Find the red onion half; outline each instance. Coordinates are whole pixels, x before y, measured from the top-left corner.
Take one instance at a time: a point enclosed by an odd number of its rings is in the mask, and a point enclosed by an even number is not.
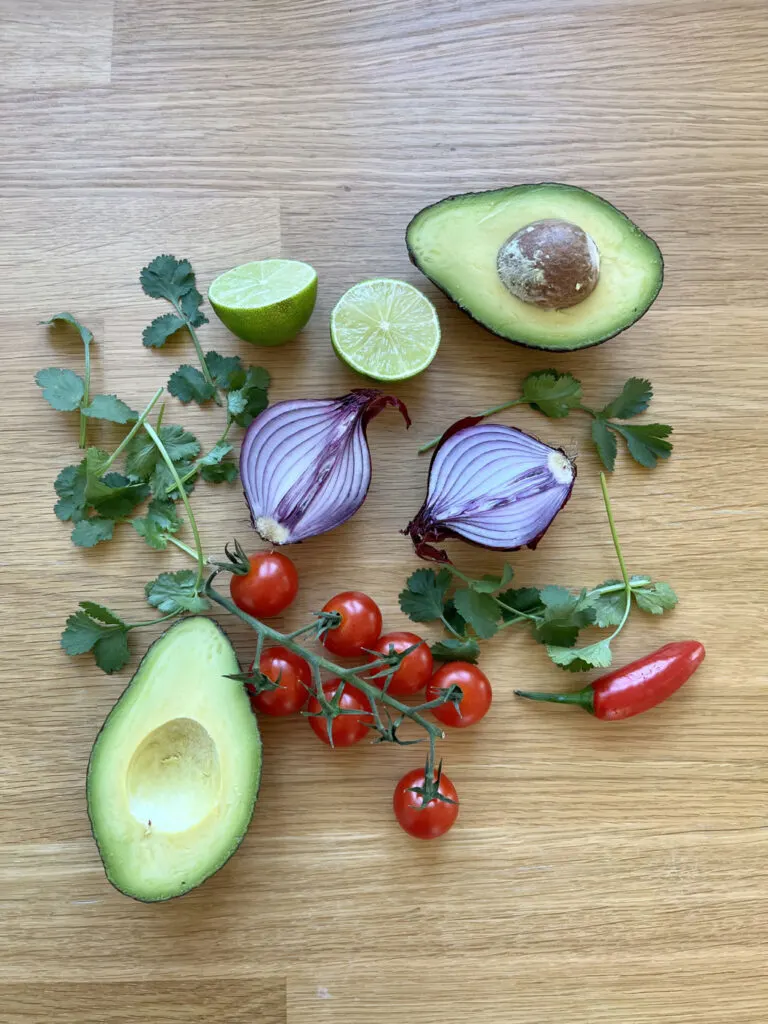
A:
[[[270,406],[256,417],[248,428],[241,447],[240,474],[253,525],[262,538],[276,545],[298,542],[326,532],[347,521],[361,505],[371,483],[371,462],[366,437],[366,427],[371,418],[389,405],[401,411],[408,427],[411,423],[406,407],[400,400],[374,389],[357,389],[337,399],[283,401]]]
[[[518,429],[498,424],[481,423],[479,418],[471,417],[458,422],[446,431],[434,453],[430,466],[427,497],[422,507],[404,532],[412,537],[417,554],[426,559],[448,561],[446,553],[430,545],[455,536],[484,547],[507,550],[536,546],[570,496],[576,475],[575,465],[561,450],[552,448]]]

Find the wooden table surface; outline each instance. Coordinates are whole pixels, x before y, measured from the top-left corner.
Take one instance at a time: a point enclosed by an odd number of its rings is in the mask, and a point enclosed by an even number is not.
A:
[[[768,774],[766,770],[768,561],[765,540],[767,434],[768,10],[764,0],[379,0],[353,5],[334,0],[140,0],[0,0],[0,342],[3,354],[3,680],[0,692],[0,1020],[11,1022],[223,1022],[371,1024],[418,1020],[424,1024],[763,1024],[768,1017]],[[370,588],[392,628],[405,626],[396,595],[416,561],[399,529],[421,503],[426,467],[414,449],[454,418],[514,395],[525,372],[552,364],[580,375],[594,404],[608,399],[627,375],[649,376],[656,388],[652,419],[674,423],[675,456],[653,473],[620,460],[610,486],[630,568],[669,580],[680,594],[680,608],[662,622],[636,615],[616,648],[619,664],[670,639],[696,636],[708,645],[708,661],[693,681],[663,709],[613,728],[576,712],[516,703],[514,686],[567,683],[525,634],[490,641],[482,662],[496,689],[493,711],[480,727],[448,738],[443,756],[463,799],[459,824],[443,842],[418,845],[395,827],[389,802],[394,781],[422,756],[406,749],[325,750],[299,721],[264,721],[265,777],[253,825],[237,856],[201,888],[170,904],[140,905],[113,891],[104,878],[86,816],[83,775],[94,736],[131,674],[104,677],[87,658],[68,659],[57,646],[63,620],[85,596],[143,618],[142,582],[186,562],[181,552],[151,553],[128,527],[105,550],[77,551],[53,513],[52,479],[75,456],[76,425],[44,404],[32,376],[45,365],[80,367],[79,345],[36,324],[62,307],[77,313],[95,331],[94,383],[139,406],[191,350],[181,342],[157,353],[141,348],[140,328],[160,311],[136,286],[139,268],[162,250],[191,258],[203,286],[229,266],[274,254],[307,259],[321,275],[317,310],[302,337],[282,350],[252,350],[215,321],[203,329],[205,345],[260,361],[274,374],[273,398],[334,395],[362,383],[330,350],[327,315],[342,291],[367,275],[402,276],[436,299],[445,340],[429,372],[397,388],[415,423],[407,437],[397,415],[383,414],[370,431],[376,475],[369,500],[349,526],[295,549],[304,590],[292,622],[340,588]],[[402,233],[413,212],[449,193],[555,179],[595,189],[656,237],[668,261],[661,299],[638,325],[603,347],[559,358],[510,345],[470,323],[408,263]],[[554,422],[527,411],[507,419],[580,453],[575,497],[538,551],[513,555],[520,580],[590,585],[617,573],[584,419]],[[237,486],[196,494],[207,551],[249,531]],[[216,415],[172,408],[173,418],[215,438]],[[454,545],[460,567],[492,570],[502,559]],[[231,631],[243,658],[250,652],[244,631]],[[94,439],[108,445],[120,434],[93,430]]]

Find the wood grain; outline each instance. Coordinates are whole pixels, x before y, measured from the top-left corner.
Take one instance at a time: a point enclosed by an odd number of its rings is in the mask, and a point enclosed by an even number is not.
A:
[[[0,730],[0,1017],[10,1022],[242,1021],[353,1024],[403,1020],[504,1024],[763,1024],[768,1014],[768,884],[765,873],[768,556],[764,543],[768,412],[766,191],[768,10],[762,0],[628,0],[425,0],[380,0],[358,7],[325,0],[290,6],[263,0],[117,0],[112,4],[41,0],[31,14],[0,0],[0,344],[3,353],[4,619]],[[140,906],[109,888],[88,830],[83,788],[89,746],[130,672],[107,679],[86,659],[67,659],[57,645],[63,621],[83,596],[103,600],[129,616],[144,615],[143,581],[186,562],[180,552],[151,553],[127,526],[106,550],[78,551],[51,512],[53,478],[76,454],[76,423],[44,405],[32,377],[44,365],[80,366],[79,342],[36,322],[67,307],[95,331],[94,385],[139,406],[193,350],[181,340],[158,353],[141,348],[141,329],[160,309],[137,288],[138,269],[163,249],[192,259],[202,286],[236,262],[280,254],[307,259],[320,271],[319,305],[305,333],[283,350],[257,350],[232,338],[216,319],[202,330],[204,345],[262,362],[274,376],[273,398],[339,394],[362,381],[337,361],[328,340],[328,314],[345,287],[381,273],[410,280],[436,300],[445,339],[429,372],[396,388],[415,420],[408,436],[396,416],[382,415],[370,429],[375,471],[369,501],[347,527],[295,549],[303,593],[284,622],[295,625],[337,589],[368,588],[381,603],[388,627],[405,626],[396,595],[416,562],[399,530],[420,504],[427,467],[414,450],[449,421],[512,395],[525,372],[554,363],[581,376],[592,404],[607,401],[627,375],[648,375],[656,389],[652,418],[675,424],[675,455],[653,474],[621,461],[610,485],[623,544],[632,569],[670,580],[682,598],[673,618],[635,618],[616,648],[622,662],[668,639],[696,635],[708,645],[708,660],[693,681],[663,709],[613,729],[580,714],[516,703],[514,686],[567,684],[524,634],[491,641],[482,661],[495,686],[494,712],[474,731],[447,738],[443,755],[463,801],[459,825],[441,844],[416,844],[395,829],[390,808],[392,785],[416,757],[403,749],[322,750],[302,722],[264,721],[265,777],[254,823],[238,855],[202,888],[168,905]],[[403,228],[416,209],[451,192],[543,179],[572,181],[604,193],[658,239],[667,259],[666,285],[654,309],[625,335],[597,349],[556,359],[511,346],[472,324],[422,278],[406,259]],[[521,581],[592,584],[617,573],[584,420],[550,421],[527,410],[507,419],[579,454],[575,496],[538,551],[512,556]],[[198,488],[195,498],[207,551],[249,533],[239,489]],[[170,404],[167,415],[211,442],[220,431],[216,415]],[[459,566],[490,572],[500,558],[455,545]],[[251,646],[244,630],[226,624],[244,660]],[[115,444],[121,432],[92,427],[95,443]],[[135,637],[137,657],[152,636]]]

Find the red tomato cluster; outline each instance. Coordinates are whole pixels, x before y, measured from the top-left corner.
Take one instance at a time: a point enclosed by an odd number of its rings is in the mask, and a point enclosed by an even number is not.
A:
[[[381,666],[371,669],[365,678],[397,699],[412,697],[426,687],[425,702],[433,701],[453,685],[461,690],[461,700],[445,702],[431,711],[444,727],[466,728],[478,722],[489,710],[492,698],[490,681],[477,666],[463,661],[444,664],[433,673],[433,658],[428,646],[419,635],[403,630],[382,634],[382,615],[377,603],[360,591],[347,591],[330,598],[322,612],[335,613],[341,618],[337,626],[324,632],[321,642],[330,653],[339,657],[363,659],[371,662],[391,654],[408,652],[388,682]],[[278,686],[251,695],[253,707],[261,713],[278,716],[294,714],[306,709],[310,727],[320,740],[333,748],[351,746],[368,736],[373,718],[368,697],[356,687],[346,683],[338,703],[343,713],[328,722],[316,696],[312,696],[312,672],[306,660],[283,646],[274,646],[261,653],[258,669]],[[280,614],[292,603],[298,591],[298,575],[291,559],[279,552],[252,554],[247,575],[233,575],[230,590],[233,601],[245,612],[259,618]],[[450,778],[440,773],[435,797],[425,803],[425,769],[408,771],[396,785],[393,800],[394,815],[407,834],[424,839],[439,837],[451,828],[458,814],[459,800]],[[336,696],[341,680],[333,679],[323,683],[323,693],[330,702]]]

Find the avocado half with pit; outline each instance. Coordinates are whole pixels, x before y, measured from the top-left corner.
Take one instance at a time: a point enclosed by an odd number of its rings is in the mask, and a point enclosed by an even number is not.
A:
[[[149,649],[128,686],[105,721],[92,750],[87,777],[87,800],[92,829],[109,881],[123,893],[143,902],[166,900],[192,890],[220,868],[238,849],[250,822],[258,792],[261,769],[261,742],[257,725],[242,683],[226,677],[239,671],[236,655],[225,633],[208,617],[189,617],[171,627]]]
[[[451,196],[418,212],[407,228],[406,241],[412,262],[473,319],[505,339],[530,347],[552,351],[569,351],[600,344],[635,323],[653,303],[663,284],[663,257],[655,242],[614,206],[588,190],[564,184],[542,183]]]

